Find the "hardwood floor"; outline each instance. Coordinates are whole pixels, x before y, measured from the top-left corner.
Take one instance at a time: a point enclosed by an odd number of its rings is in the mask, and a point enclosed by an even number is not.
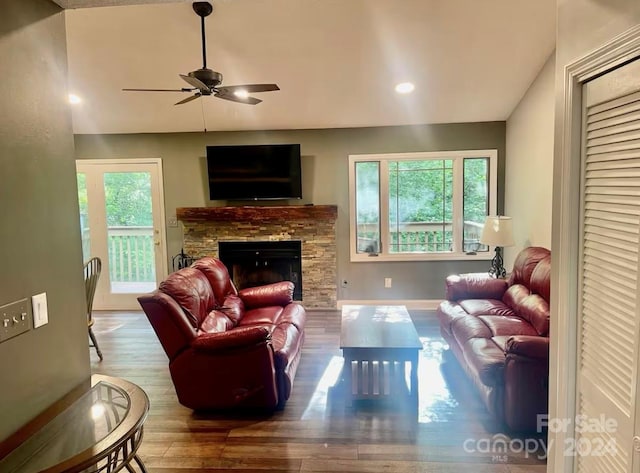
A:
[[[546,471],[543,449],[527,453],[523,447],[541,447],[542,438],[512,438],[500,433],[498,427],[492,423],[481,402],[454,359],[442,363],[445,344],[440,336],[435,313],[426,311],[410,311],[424,347],[419,364],[420,394],[418,419],[410,418],[403,406],[378,406],[361,402],[347,407],[341,392],[333,389],[343,362],[339,348],[340,315],[338,311],[311,310],[308,314],[305,346],[291,396],[284,410],[270,414],[199,414],[179,405],[169,375],[167,358],[143,312],[95,312],[94,331],[105,357],[101,363],[91,347],[92,372],[125,378],[141,386],[148,394],[151,405],[140,454],[150,473],[182,473],[204,471],[247,473],[252,472],[369,472],[373,473],[466,472],[517,473]]]

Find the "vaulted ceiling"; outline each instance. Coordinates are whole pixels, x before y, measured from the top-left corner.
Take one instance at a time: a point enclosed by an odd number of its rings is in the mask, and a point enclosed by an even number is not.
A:
[[[206,19],[207,67],[224,74],[223,86],[248,83],[277,83],[282,90],[254,95],[265,101],[252,107],[207,96],[177,107],[173,104],[188,95],[177,92],[123,92],[121,88],[180,88],[188,86],[179,76],[201,67],[200,21],[189,2],[60,0],[66,15],[69,69],[69,90],[83,100],[72,108],[75,133],[125,133],[223,130],[324,128],[506,120],[554,49],[556,0],[216,0],[212,15]],[[416,84],[413,94],[398,95],[393,87],[404,80]]]

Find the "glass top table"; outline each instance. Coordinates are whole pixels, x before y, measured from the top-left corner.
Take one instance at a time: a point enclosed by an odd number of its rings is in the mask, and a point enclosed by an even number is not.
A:
[[[43,427],[31,435],[0,461],[0,471],[4,473],[17,473],[100,472],[105,471],[116,472],[123,468],[131,471],[131,460],[135,461],[141,471],[146,472],[144,465],[137,455],[137,451],[142,439],[144,422],[149,408],[149,401],[145,392],[139,386],[121,379],[94,374],[91,379],[91,386],[83,392],[69,406],[47,422]]]

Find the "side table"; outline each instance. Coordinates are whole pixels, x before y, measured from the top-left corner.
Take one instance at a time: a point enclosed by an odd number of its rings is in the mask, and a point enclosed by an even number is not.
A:
[[[134,461],[140,471],[146,473],[146,468],[137,454],[143,435],[143,425],[149,409],[149,401],[145,392],[135,384],[122,379],[94,374],[91,379],[91,386],[74,390],[62,402],[68,405],[59,412],[51,415],[52,409],[45,411],[42,427],[30,433],[29,437],[19,439],[20,444],[0,460],[0,470],[4,473],[68,473],[85,471],[95,473],[105,472],[114,473],[124,468],[131,472],[135,471],[130,462]]]

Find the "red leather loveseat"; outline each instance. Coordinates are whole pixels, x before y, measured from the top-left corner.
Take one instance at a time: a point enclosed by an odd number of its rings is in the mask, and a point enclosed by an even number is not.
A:
[[[168,276],[153,293],[138,298],[169,359],[170,372],[180,404],[193,409],[222,409],[242,407],[259,408],[282,408],[290,396],[303,345],[306,314],[302,305],[292,302],[293,283],[287,281],[236,291],[225,266],[216,258],[206,257],[197,261],[190,267],[182,269]]]
[[[441,303],[437,311],[442,335],[450,346],[451,350],[477,389],[489,412],[498,420],[514,431],[535,431],[537,427],[537,415],[548,413],[549,298],[550,290],[550,251],[540,247],[529,247],[521,251],[515,261],[513,270],[508,280],[491,278],[481,273],[453,276],[449,276],[446,281],[446,300]]]

